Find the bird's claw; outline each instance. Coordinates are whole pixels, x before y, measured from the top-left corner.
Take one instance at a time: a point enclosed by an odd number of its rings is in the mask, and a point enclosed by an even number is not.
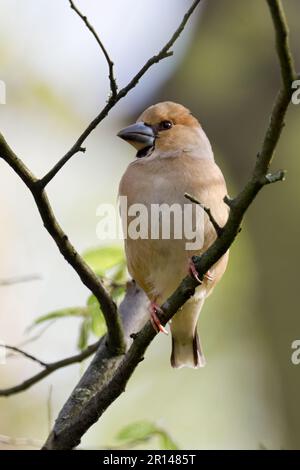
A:
[[[189,271],[191,276],[200,284],[204,283],[202,282],[204,281],[200,279],[196,268],[194,263],[192,259],[191,259],[189,263]],[[210,282],[212,282],[214,278],[214,277],[211,272],[212,271],[207,271],[206,275],[205,273],[203,277],[203,278]]]
[[[192,277],[200,284],[202,284],[203,281],[200,279],[196,268],[194,263],[192,259],[190,259],[189,264],[189,272],[191,276]]]
[[[158,305],[154,302],[151,302],[150,309],[150,319],[153,327],[157,333],[161,332],[167,335],[168,335],[168,331],[166,329],[161,323],[158,317],[156,312],[162,312],[162,311]]]

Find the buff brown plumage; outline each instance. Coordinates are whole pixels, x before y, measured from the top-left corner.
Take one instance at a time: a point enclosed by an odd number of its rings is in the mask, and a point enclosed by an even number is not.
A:
[[[137,203],[143,204],[150,210],[151,204],[178,204],[182,207],[187,204],[193,204],[184,197],[185,193],[191,194],[204,205],[209,207],[220,227],[225,224],[228,216],[228,208],[223,200],[227,192],[225,181],[221,171],[214,161],[212,149],[208,139],[197,119],[184,106],[171,102],[163,102],[150,107],[140,116],[135,124],[120,131],[119,136],[133,145],[137,151],[137,157],[128,167],[120,182],[119,195],[127,197],[128,207]],[[187,240],[184,235],[181,239],[176,239],[173,232],[170,239],[130,238],[125,239],[125,248],[129,272],[136,281],[145,291],[154,307],[152,317],[155,327],[160,326],[155,317],[155,305],[160,305],[170,296],[190,269],[192,255],[200,255],[213,243],[217,233],[205,213],[203,219],[201,228],[203,232],[203,245],[196,250],[186,249]],[[197,323],[199,314],[205,300],[212,291],[225,272],[228,258],[227,252],[213,267],[196,290],[195,294],[174,316],[171,322],[172,344],[171,363],[173,367],[202,367],[205,362],[197,332]],[[130,224],[130,216],[125,223]]]

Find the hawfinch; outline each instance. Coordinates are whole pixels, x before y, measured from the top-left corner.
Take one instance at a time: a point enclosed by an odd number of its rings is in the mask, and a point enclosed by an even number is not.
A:
[[[198,276],[191,258],[206,251],[216,238],[216,231],[202,207],[190,201],[184,196],[187,192],[209,209],[220,227],[224,226],[228,216],[228,208],[223,200],[227,193],[225,181],[221,171],[214,161],[212,149],[209,141],[198,121],[185,106],[171,102],[164,102],[149,107],[138,119],[136,123],[120,131],[118,136],[132,145],[137,151],[135,160],[128,166],[121,180],[119,188],[119,196],[126,197],[128,213],[121,213],[124,231],[128,230],[133,220],[133,212],[129,209],[142,205],[151,213],[152,207],[175,207],[184,209],[189,206],[191,216],[189,223],[200,235],[201,243],[194,247],[183,229],[181,238],[171,226],[169,237],[162,236],[162,215],[154,222],[151,214],[141,222],[148,226],[139,228],[142,236],[125,235],[125,248],[129,273],[149,297],[152,324],[156,331],[166,331],[159,321],[157,314],[159,307],[175,290],[187,274]],[[177,368],[186,366],[196,368],[206,365],[197,332],[197,320],[203,304],[225,272],[228,259],[227,252],[210,270],[199,284],[193,297],[175,314],[170,323],[172,338],[171,366]],[[174,212],[173,226],[177,222],[178,213]],[[196,208],[202,212],[197,220]]]

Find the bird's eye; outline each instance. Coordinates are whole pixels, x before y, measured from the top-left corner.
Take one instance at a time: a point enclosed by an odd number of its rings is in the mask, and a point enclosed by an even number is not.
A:
[[[167,130],[171,128],[172,128],[173,125],[171,121],[165,120],[160,123],[159,128],[161,130]]]

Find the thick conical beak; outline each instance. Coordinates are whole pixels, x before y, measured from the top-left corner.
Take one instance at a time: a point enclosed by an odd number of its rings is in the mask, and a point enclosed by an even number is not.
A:
[[[148,147],[153,147],[155,139],[155,134],[152,128],[142,122],[138,122],[125,128],[120,131],[117,135],[124,140],[127,141],[139,150]]]

